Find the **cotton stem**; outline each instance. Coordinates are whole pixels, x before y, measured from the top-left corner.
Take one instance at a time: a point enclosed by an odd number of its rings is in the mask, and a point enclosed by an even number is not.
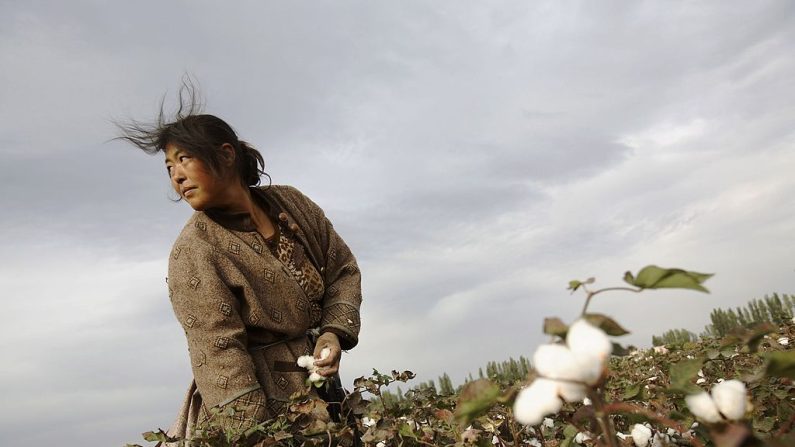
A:
[[[642,289],[637,289],[626,287],[610,287],[601,289],[594,291],[588,291],[584,285],[583,288],[586,291],[587,295],[581,314],[583,317],[586,313],[592,297],[600,293],[608,291],[629,291],[633,292],[638,293],[642,291]]]
[[[536,435],[538,436],[539,441],[541,445],[541,447],[546,447],[546,444],[544,435],[542,430],[540,426],[535,426]]]
[[[605,404],[600,393],[594,388],[588,388],[588,396],[591,400],[594,407],[594,411],[595,417],[601,429],[605,441],[608,447],[617,447],[615,431],[609,413],[605,411]]]

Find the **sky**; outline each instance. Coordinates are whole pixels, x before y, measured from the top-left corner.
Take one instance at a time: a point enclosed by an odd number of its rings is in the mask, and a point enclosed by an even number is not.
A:
[[[117,140],[113,120],[154,120],[162,98],[172,111],[181,78],[187,72],[198,81],[209,112],[223,118],[263,153],[272,183],[294,185],[321,206],[359,260],[363,290],[361,342],[341,359],[343,384],[373,371],[412,370],[424,382],[447,372],[456,384],[488,362],[529,355],[546,339],[541,330],[544,316],[576,320],[585,296],[565,290],[569,280],[596,277],[594,287],[621,286],[624,272],[652,264],[716,274],[705,283],[711,293],[670,290],[598,295],[589,310],[610,315],[632,333],[615,341],[648,348],[652,337],[674,327],[702,332],[712,308],[737,306],[772,293],[795,293],[792,236],[795,232],[795,5],[788,1],[729,2],[573,1],[416,1],[58,2],[1,0],[0,19],[0,294],[0,396],[0,445],[64,445],[103,446],[142,442],[141,432],[171,425],[191,378],[186,341],[168,300],[165,278],[170,247],[193,210],[185,203],[175,203],[162,160]]]

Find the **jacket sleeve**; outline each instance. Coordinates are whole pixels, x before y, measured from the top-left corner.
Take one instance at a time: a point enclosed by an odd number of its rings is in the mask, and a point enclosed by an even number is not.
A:
[[[319,232],[319,241],[324,257],[320,262],[325,262],[322,271],[325,287],[322,315],[320,326],[320,332],[330,331],[338,335],[342,349],[349,350],[357,345],[360,328],[360,307],[362,299],[361,276],[357,261],[348,246],[339,235],[321,208],[313,201],[296,189],[291,187],[303,203],[302,205],[308,209]]]
[[[194,379],[206,408],[217,407],[222,410],[231,407],[237,410],[233,416],[219,412],[215,423],[223,427],[247,428],[267,419],[266,395],[256,377],[254,362],[247,350],[246,330],[239,313],[239,303],[224,279],[224,268],[234,268],[225,264],[223,255],[216,252],[212,246],[201,240],[195,240],[176,243],[169,259],[168,276],[169,295],[175,315],[185,331]]]

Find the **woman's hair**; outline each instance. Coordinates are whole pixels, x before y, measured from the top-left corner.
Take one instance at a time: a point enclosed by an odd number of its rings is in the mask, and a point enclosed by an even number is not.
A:
[[[254,186],[259,184],[261,175],[271,176],[264,172],[264,160],[260,152],[248,143],[239,139],[235,131],[223,120],[213,115],[201,113],[203,108],[198,90],[189,77],[184,76],[179,92],[179,107],[172,119],[167,119],[164,112],[165,94],[161,100],[159,113],[155,123],[144,123],[133,120],[127,123],[114,122],[121,134],[114,139],[126,140],[150,155],[154,155],[161,151],[165,153],[167,144],[172,144],[204,162],[214,176],[219,177],[223,174],[222,154],[219,148],[225,143],[229,143],[235,149],[235,163],[234,168],[244,186]]]

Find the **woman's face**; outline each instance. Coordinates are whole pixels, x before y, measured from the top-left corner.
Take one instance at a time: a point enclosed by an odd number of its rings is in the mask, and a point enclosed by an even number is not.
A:
[[[222,206],[224,197],[228,187],[227,182],[215,177],[203,161],[169,142],[165,149],[165,164],[171,180],[172,187],[183,199],[189,203],[194,210],[200,211],[210,208]]]

